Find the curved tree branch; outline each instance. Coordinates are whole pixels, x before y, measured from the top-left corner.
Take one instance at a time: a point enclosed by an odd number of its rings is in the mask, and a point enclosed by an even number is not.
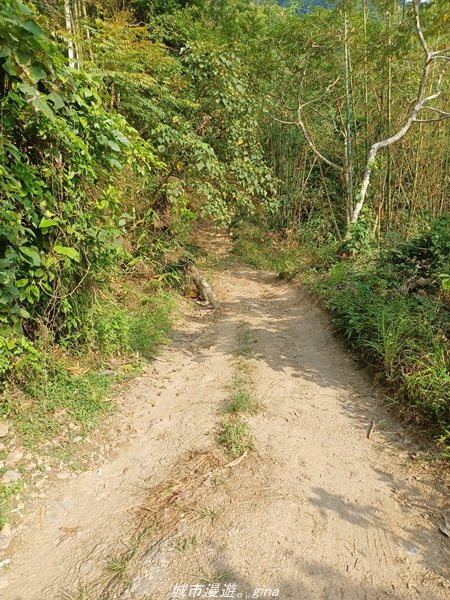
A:
[[[343,167],[335,163],[324,156],[320,152],[315,145],[303,121],[301,112],[303,107],[300,103],[299,106],[297,116],[298,121],[297,124],[303,132],[304,137],[310,148],[316,157],[320,160],[327,164],[334,169],[341,173],[345,172],[344,171]]]

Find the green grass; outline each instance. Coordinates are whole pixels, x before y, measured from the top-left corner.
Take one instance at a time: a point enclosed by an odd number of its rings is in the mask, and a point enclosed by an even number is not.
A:
[[[76,592],[72,593],[68,592],[63,592],[62,596],[62,600],[92,600],[94,596],[94,592],[90,591],[88,587],[81,585]]]
[[[194,550],[197,547],[198,543],[196,536],[186,536],[178,538],[174,541],[174,548],[177,552],[182,553],[186,552],[190,550]]]
[[[219,423],[217,436],[219,444],[224,447],[232,458],[236,458],[243,454],[247,450],[252,450],[254,447],[254,441],[247,423],[236,419],[228,420],[224,419]]]
[[[125,587],[131,583],[132,562],[135,560],[138,553],[144,546],[148,548],[148,541],[150,532],[149,528],[145,526],[137,531],[123,546],[123,552],[111,555],[106,561],[105,566],[109,581],[107,585],[108,591],[108,599],[120,595],[119,587],[123,593]]]
[[[274,271],[284,278],[288,279],[292,279],[310,265],[310,256],[303,248],[296,243],[291,243],[287,240],[261,231],[257,226],[244,223],[236,233],[233,251],[233,255],[250,266],[265,270]]]
[[[232,394],[225,404],[224,411],[233,414],[246,413],[252,415],[257,414],[259,407],[259,403],[253,396],[251,392],[244,389],[238,389],[232,393]]]
[[[109,298],[107,302],[97,306],[93,328],[93,336],[94,342],[103,356],[111,356],[119,352],[124,353],[137,353],[145,359],[153,358],[161,345],[165,343],[172,324],[175,301],[174,294],[163,290],[156,290],[149,294],[137,287],[130,289],[129,284],[122,291],[125,306],[118,306],[116,297]]]
[[[382,374],[384,379],[393,390],[393,400],[404,417],[424,426],[430,427],[438,433],[444,431],[450,422],[450,347],[448,341],[450,330],[450,308],[438,295],[405,293],[401,286],[401,280],[393,279],[388,268],[375,264],[348,271],[337,288],[328,287],[326,276],[321,282],[317,289],[329,309],[336,327],[343,333],[355,350],[359,351],[368,363]]]
[[[4,394],[0,412],[13,426],[23,445],[29,448],[36,448],[53,439],[58,439],[61,447],[68,444],[75,435],[84,435],[96,425],[100,417],[109,412],[114,405],[108,396],[114,378],[96,373],[87,373],[83,375],[73,375],[56,363],[52,365],[46,360],[46,364],[30,378],[21,391],[13,388]]]
[[[147,359],[153,358],[162,344],[166,342],[172,326],[175,303],[174,295],[168,292],[160,291],[152,296],[147,296],[142,299],[142,309],[132,316],[129,332],[129,346],[131,350],[137,352],[143,357]]]
[[[118,557],[111,557],[107,562],[107,567],[108,571],[114,575],[118,580],[125,582],[129,581],[128,571],[128,567],[129,561],[125,558],[117,556]]]
[[[195,581],[198,581],[198,583],[205,585],[224,582],[224,583],[235,580],[236,577],[232,570],[226,568],[222,569],[217,569],[213,571],[209,571],[202,569],[199,576],[195,577]]]
[[[22,482],[17,482],[17,483],[6,485],[0,484],[0,531],[7,521],[8,517],[8,513],[10,506],[11,501],[15,495],[19,492],[22,486]],[[0,469],[0,478],[3,473],[7,469]]]
[[[48,456],[55,461],[74,467],[75,438],[84,439],[115,406],[113,397],[118,385],[139,373],[143,359],[152,359],[168,338],[175,305],[175,296],[171,293],[155,289],[152,294],[145,287],[133,286],[128,289],[124,284],[121,300],[108,297],[100,308],[96,308],[95,314],[84,343],[71,351],[53,346],[41,351],[37,360],[23,361],[20,371],[16,371],[9,384],[4,387],[0,401],[0,415],[9,423],[23,446]],[[0,525],[6,521],[7,514],[17,490],[15,486],[4,486],[0,486]]]
[[[255,339],[247,323],[241,323],[237,333],[237,348],[234,361],[234,375],[228,386],[229,393],[223,405],[223,412],[227,415],[218,423],[217,438],[218,443],[225,448],[232,458],[237,458],[245,452],[254,448],[254,440],[248,425],[243,419],[243,415],[255,415],[261,407],[260,403],[254,396],[252,373],[252,364],[250,360],[254,349]]]
[[[217,509],[210,507],[202,507],[194,509],[195,514],[202,518],[208,518],[212,521],[210,522],[213,523],[219,518],[223,511],[222,509]]]
[[[135,375],[139,369],[139,359],[136,354],[146,359],[152,358],[166,341],[171,327],[175,302],[173,294],[159,290],[150,295],[134,291],[134,303],[124,301],[129,307],[120,307],[108,301],[96,313],[95,324],[90,341],[78,349],[78,356],[63,355],[58,350],[55,356],[41,352],[39,363],[30,363],[26,378],[23,374],[15,385],[5,389],[0,406],[0,412],[13,426],[23,445],[29,448],[36,448],[52,440],[58,440],[58,453],[70,460],[70,446],[74,437],[86,435],[114,406],[111,395],[116,384]],[[105,360],[111,361],[113,366],[108,373],[103,373]],[[119,354],[118,367],[114,367],[114,356]],[[83,363],[83,353],[88,357]]]
[[[229,393],[228,397],[224,403],[223,411],[233,415],[244,414],[248,414],[253,415],[257,413],[261,406],[259,402],[254,396],[252,376],[252,365],[249,359],[253,352],[256,339],[246,323],[242,323],[237,331],[238,347],[234,364],[234,374],[233,378],[228,385]]]
[[[239,326],[238,333],[238,345],[237,354],[238,356],[249,357],[253,353],[255,345],[257,340],[252,333],[247,323],[243,323]]]

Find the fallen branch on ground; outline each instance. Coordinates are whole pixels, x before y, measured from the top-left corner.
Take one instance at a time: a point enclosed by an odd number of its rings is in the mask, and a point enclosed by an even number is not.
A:
[[[204,277],[200,273],[196,267],[192,264],[188,264],[186,268],[186,272],[190,275],[199,292],[199,297],[208,300],[213,309],[216,309],[220,306],[210,286]]]

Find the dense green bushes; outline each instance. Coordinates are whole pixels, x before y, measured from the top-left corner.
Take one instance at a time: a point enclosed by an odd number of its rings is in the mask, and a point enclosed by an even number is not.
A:
[[[162,16],[147,14],[148,25],[137,27],[131,15],[122,13],[110,20],[95,22],[91,44],[94,57],[93,69],[100,74],[109,88],[112,103],[144,136],[151,139],[159,156],[168,166],[142,200],[138,209],[141,215],[150,209],[165,213],[165,225],[171,226],[171,212],[181,208],[190,209],[226,224],[236,214],[252,211],[255,201],[263,205],[273,203],[273,178],[266,164],[259,133],[258,119],[260,100],[254,96],[248,82],[249,70],[239,55],[216,34],[206,29],[200,18],[196,22],[189,11],[176,11]]]
[[[57,47],[44,33],[31,9],[15,0],[6,4],[0,11],[0,34],[3,40],[0,68],[4,82],[1,101],[2,127],[0,195],[2,200],[0,219],[0,331],[2,338],[1,374],[5,374],[13,357],[30,348],[29,340],[39,337],[39,327],[47,329],[51,336],[80,338],[91,299],[88,289],[100,272],[111,267],[115,259],[117,240],[121,233],[120,191],[114,184],[114,174],[132,154],[130,139],[137,136],[121,116],[109,113],[104,109],[97,85],[88,75],[68,69]]]
[[[382,370],[388,383],[396,389],[396,398],[406,400],[405,411],[426,423],[433,423],[443,432],[450,422],[450,305],[442,287],[440,275],[448,264],[450,253],[450,231],[447,218],[433,224],[427,233],[404,244],[399,244],[391,250],[384,250],[377,258],[334,264],[316,286],[326,300],[327,306],[331,309],[335,323],[356,348],[360,349],[373,365]]]

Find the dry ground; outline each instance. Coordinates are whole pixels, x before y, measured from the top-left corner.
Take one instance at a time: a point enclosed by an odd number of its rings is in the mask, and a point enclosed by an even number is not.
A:
[[[111,439],[116,439],[116,451],[79,476],[58,481],[29,509],[9,551],[11,566],[0,574],[0,593],[2,600],[46,600],[167,599],[173,597],[203,597],[218,584],[224,597],[263,597],[256,590],[266,588],[282,599],[437,599],[450,597],[450,540],[438,530],[442,515],[448,508],[448,480],[421,457],[421,448],[389,417],[381,394],[334,337],[327,318],[302,291],[268,273],[237,266],[214,274],[214,287],[222,306],[215,315],[199,305],[186,310],[166,350],[120,399],[120,411],[106,423]],[[261,405],[257,414],[245,417],[256,443],[240,462],[227,457],[217,444],[217,427],[237,369],[245,369],[252,382],[252,393]],[[369,439],[366,432],[373,419],[377,424]]]

